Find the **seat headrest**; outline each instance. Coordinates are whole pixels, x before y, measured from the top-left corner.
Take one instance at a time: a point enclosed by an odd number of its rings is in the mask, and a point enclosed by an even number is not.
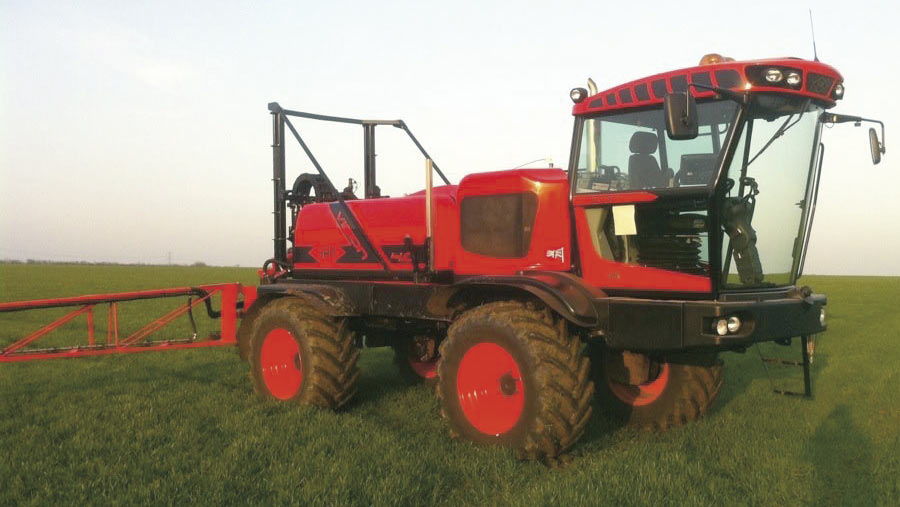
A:
[[[638,154],[653,154],[657,149],[658,139],[655,134],[648,132],[640,132],[640,131],[633,134],[630,140],[630,152]]]

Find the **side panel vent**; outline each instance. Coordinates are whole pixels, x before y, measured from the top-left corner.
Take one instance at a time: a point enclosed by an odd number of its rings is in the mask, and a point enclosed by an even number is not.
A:
[[[462,248],[471,253],[498,258],[521,258],[527,255],[531,242],[532,232],[537,210],[537,196],[529,192],[522,193],[478,196],[470,196],[463,199],[461,203],[460,229]]]

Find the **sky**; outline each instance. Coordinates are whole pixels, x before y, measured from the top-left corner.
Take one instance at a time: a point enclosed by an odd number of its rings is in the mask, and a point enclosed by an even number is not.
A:
[[[740,60],[784,56],[813,57],[807,8],[813,8],[819,59],[843,73],[847,94],[833,111],[887,121],[886,155],[880,166],[871,165],[865,129],[842,124],[825,132],[826,152],[818,204],[805,272],[819,274],[900,275],[900,151],[891,150],[900,103],[893,87],[900,79],[894,53],[900,46],[900,4],[893,2],[768,2],[741,3],[613,2],[202,2],[44,2],[1,0],[0,5],[0,258],[165,263],[258,266],[272,254],[271,120],[266,105],[273,100],[290,109],[361,118],[403,119],[453,182],[470,173],[512,168],[536,159],[566,167],[572,130],[570,90],[593,78],[601,90],[651,74],[696,65],[703,54],[717,52]],[[338,187],[352,177],[362,182],[362,128],[297,120],[296,126]],[[384,194],[401,195],[424,187],[424,164],[396,128],[377,129],[379,184]],[[293,142],[288,144],[288,179],[312,169]]]

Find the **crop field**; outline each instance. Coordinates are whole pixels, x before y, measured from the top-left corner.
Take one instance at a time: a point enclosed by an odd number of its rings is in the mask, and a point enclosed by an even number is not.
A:
[[[725,385],[705,420],[664,434],[641,433],[617,426],[598,405],[588,429],[563,466],[550,468],[538,463],[516,461],[510,451],[451,441],[440,419],[437,401],[426,386],[408,386],[396,373],[390,349],[369,349],[362,352],[363,374],[355,400],[338,413],[262,401],[252,393],[246,366],[231,347],[0,365],[0,505],[179,503],[224,504],[425,504],[526,505],[731,504],[900,505],[900,314],[893,305],[900,297],[900,278],[809,276],[801,282],[829,295],[828,332],[818,338],[813,372],[814,400],[773,395],[772,385],[802,389],[800,368],[769,365],[769,379],[755,347],[743,354],[725,353]],[[232,281],[254,283],[255,270],[227,268],[29,265],[0,264],[0,301]],[[60,311],[0,314],[0,347],[52,320]],[[160,315],[182,299],[149,303],[120,316],[122,322],[142,323],[142,313]],[[85,340],[84,320],[80,317],[56,333],[59,341]],[[760,348],[763,355],[799,358],[798,343],[790,349],[767,343]],[[181,319],[170,333],[186,335],[190,327]],[[105,312],[98,311],[98,334],[105,334]],[[215,324],[208,320],[200,324],[209,331]]]

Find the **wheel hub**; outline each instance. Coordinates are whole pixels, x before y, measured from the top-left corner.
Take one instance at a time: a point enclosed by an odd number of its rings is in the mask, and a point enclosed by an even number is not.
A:
[[[267,389],[275,398],[283,400],[289,399],[296,395],[302,384],[303,377],[302,372],[302,359],[299,346],[296,340],[290,332],[281,328],[270,330],[264,339],[260,354],[260,367],[263,380]]]
[[[509,396],[513,395],[516,391],[518,379],[513,377],[509,372],[500,377],[499,382],[501,391],[504,395]]]
[[[485,342],[477,344],[466,351],[461,360],[457,374],[457,389],[459,400],[463,413],[470,424],[480,432],[497,436],[512,429],[518,421],[523,411],[525,400],[525,387],[521,379],[522,375],[518,365],[512,355],[504,348],[498,344]]]

